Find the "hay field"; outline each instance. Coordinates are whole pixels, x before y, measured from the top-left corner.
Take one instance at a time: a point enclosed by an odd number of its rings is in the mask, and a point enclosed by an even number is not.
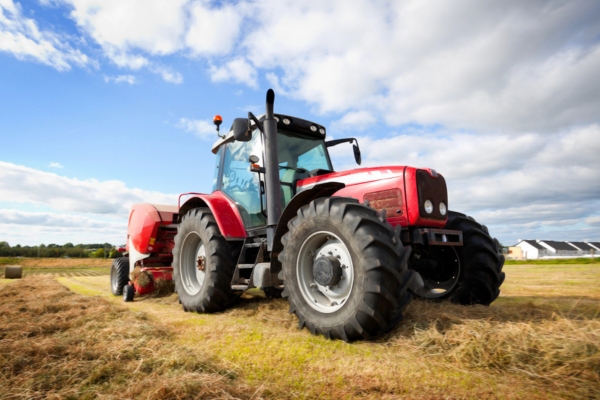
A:
[[[110,267],[112,264],[113,259],[71,258],[0,258],[0,277],[4,278],[4,267],[7,265],[19,265],[23,267],[23,276],[50,274],[55,277],[66,276],[97,276],[110,274]]]
[[[600,398],[600,264],[585,265],[506,265],[507,276],[500,298],[489,307],[469,307],[413,301],[406,311],[405,320],[391,333],[374,341],[349,344],[312,335],[306,330],[298,330],[295,318],[287,313],[287,303],[283,300],[267,300],[258,291],[244,296],[237,305],[223,313],[208,315],[183,313],[175,295],[159,298],[138,298],[128,305],[110,294],[108,276],[57,278],[60,283],[72,291],[67,292],[48,277],[29,277],[0,290],[0,387],[11,387],[10,398],[60,397],[155,398],[358,398],[407,398],[426,399],[481,398],[575,399]],[[45,295],[35,301],[22,298],[34,286],[56,292],[65,299],[57,309],[49,306],[57,301]],[[6,314],[30,300],[31,319],[27,324],[4,328],[23,320],[18,313]],[[62,349],[58,356],[48,349],[35,350],[43,341],[58,341],[49,348]],[[48,377],[70,371],[60,383]],[[121,359],[123,365],[94,372],[102,365],[117,365]],[[213,378],[217,378],[214,392],[205,392]],[[75,313],[70,307],[81,303],[89,305]],[[21,365],[17,360],[31,356],[32,363]],[[179,356],[188,361],[177,363]]]

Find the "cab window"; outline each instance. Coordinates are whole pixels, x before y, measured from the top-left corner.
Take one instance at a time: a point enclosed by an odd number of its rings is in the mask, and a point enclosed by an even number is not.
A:
[[[263,155],[261,142],[259,133],[255,131],[251,140],[247,142],[243,142],[235,141],[226,145],[224,152],[224,159],[222,177],[221,190],[229,196],[237,205],[243,220],[246,229],[249,229],[266,225],[266,218],[261,210],[260,187],[259,174],[250,171],[250,166],[249,157],[252,155],[259,157],[259,163],[262,164]]]

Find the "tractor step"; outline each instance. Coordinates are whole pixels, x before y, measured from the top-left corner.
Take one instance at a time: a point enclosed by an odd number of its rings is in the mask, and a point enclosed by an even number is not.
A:
[[[234,290],[239,290],[244,291],[248,289],[248,285],[241,285],[237,284],[239,285],[231,285],[231,289]]]
[[[237,267],[239,269],[251,269],[256,265],[254,264],[238,264]]]

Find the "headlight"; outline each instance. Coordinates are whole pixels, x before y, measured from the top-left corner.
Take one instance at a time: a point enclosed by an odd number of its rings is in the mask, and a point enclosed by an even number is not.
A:
[[[439,206],[439,210],[441,215],[444,216],[446,215],[447,210],[446,206],[442,201]]]
[[[430,214],[433,212],[433,205],[431,201],[430,200],[426,200],[424,203],[424,208],[427,213]]]

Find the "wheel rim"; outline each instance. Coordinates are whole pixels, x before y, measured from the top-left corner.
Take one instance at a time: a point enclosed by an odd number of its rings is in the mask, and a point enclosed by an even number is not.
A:
[[[205,280],[206,261],[204,261],[204,268],[202,271],[198,266],[198,262],[201,258],[206,260],[206,254],[205,247],[199,235],[195,232],[191,232],[186,236],[182,245],[182,250],[180,266],[183,289],[190,295],[194,295],[200,292]]]
[[[117,293],[118,287],[118,282],[116,270],[115,266],[113,265],[111,268],[111,281],[112,289],[113,293]]]
[[[423,261],[425,265],[415,269],[423,284],[415,290],[415,294],[425,298],[432,299],[443,297],[453,290],[460,278],[460,261],[455,249],[452,247],[440,248],[435,254],[427,256],[430,258]],[[432,267],[429,259],[437,261],[437,266]],[[430,262],[428,267],[427,262]]]
[[[330,232],[322,231],[313,234],[307,238],[301,246],[296,264],[298,285],[305,301],[314,309],[323,313],[332,313],[342,308],[346,303],[351,293],[354,280],[354,270],[351,256],[349,250],[340,238]],[[334,256],[341,263],[342,273],[340,280],[335,286],[325,286],[318,283],[313,276],[313,264],[318,257]]]

